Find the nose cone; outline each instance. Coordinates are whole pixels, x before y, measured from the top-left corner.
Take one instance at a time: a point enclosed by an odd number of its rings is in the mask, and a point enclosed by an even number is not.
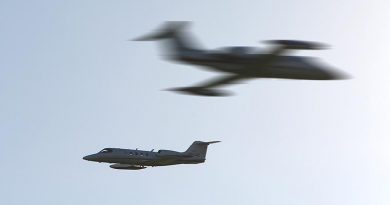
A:
[[[323,74],[324,81],[325,80],[344,80],[349,79],[352,77],[347,74],[343,72],[336,70],[338,71],[334,70],[329,70]]]
[[[84,160],[91,161],[96,161],[97,159],[96,155],[94,154],[92,155],[88,155],[83,157]]]

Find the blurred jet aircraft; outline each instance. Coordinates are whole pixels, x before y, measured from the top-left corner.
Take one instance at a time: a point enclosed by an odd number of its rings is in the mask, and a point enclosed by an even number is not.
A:
[[[148,35],[133,40],[139,41],[168,40],[169,44],[165,47],[169,50],[168,58],[175,61],[182,62],[187,64],[198,65],[210,70],[222,72],[226,74],[215,79],[190,87],[174,88],[169,90],[195,95],[212,96],[222,96],[230,94],[217,89],[217,87],[245,80],[256,78],[277,78],[290,79],[313,80],[328,80],[343,79],[347,76],[334,69],[329,68],[315,59],[310,57],[294,56],[288,56],[284,55],[289,51],[296,50],[305,50],[324,49],[326,46],[320,43],[304,41],[290,40],[274,40],[264,41],[267,43],[273,45],[269,52],[260,52],[251,47],[228,47],[224,49],[212,50],[206,50],[199,48],[185,31],[186,26],[190,22],[166,22],[162,28]]]
[[[158,152],[148,151],[115,148],[105,148],[99,152],[95,154],[89,155],[82,158],[85,160],[98,162],[115,163],[109,166],[114,169],[137,170],[146,168],[148,166],[164,166],[180,164],[196,164],[205,162],[206,154],[208,145],[219,142],[221,141],[216,141],[206,142],[196,141],[184,152],[180,152],[168,150],[159,150]]]

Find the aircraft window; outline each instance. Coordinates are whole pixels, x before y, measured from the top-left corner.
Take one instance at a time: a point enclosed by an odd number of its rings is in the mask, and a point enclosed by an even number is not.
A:
[[[143,156],[143,153],[140,153],[140,156]]]
[[[133,152],[130,152],[130,155],[133,155]]]
[[[110,153],[114,150],[110,149],[103,149],[103,150],[99,152],[101,153]]]

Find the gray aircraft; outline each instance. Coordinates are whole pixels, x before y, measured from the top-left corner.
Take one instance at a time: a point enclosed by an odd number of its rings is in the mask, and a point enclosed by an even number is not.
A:
[[[138,170],[146,168],[148,166],[164,166],[182,164],[196,164],[205,162],[207,150],[208,145],[211,144],[221,142],[219,141],[203,142],[199,141],[195,141],[185,152],[180,152],[168,150],[161,150],[154,152],[153,150],[149,151],[127,149],[113,148],[105,148],[96,154],[88,155],[82,158],[85,160],[98,162],[115,163],[109,166],[114,169],[134,170]]]
[[[326,46],[320,43],[315,42],[291,40],[270,40],[265,42],[272,45],[271,49],[267,52],[263,52],[256,48],[248,47],[228,47],[223,49],[211,50],[202,49],[193,42],[185,29],[189,22],[166,22],[162,28],[148,35],[135,39],[137,41],[168,40],[166,57],[171,60],[194,65],[198,65],[209,70],[222,72],[226,74],[219,77],[191,87],[173,88],[169,90],[195,95],[212,96],[219,96],[230,95],[227,92],[216,89],[217,87],[250,79],[259,78],[301,79],[302,80],[328,80],[345,79],[346,75],[321,63],[317,60],[311,57],[293,56],[286,56],[285,54],[294,50],[307,50],[324,49]]]

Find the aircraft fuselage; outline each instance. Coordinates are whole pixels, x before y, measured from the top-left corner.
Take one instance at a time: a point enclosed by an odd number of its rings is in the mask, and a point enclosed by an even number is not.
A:
[[[177,156],[173,156],[164,158],[160,153],[151,151],[136,150],[128,149],[112,148],[108,148],[113,151],[108,153],[102,152],[86,156],[83,159],[90,161],[110,163],[116,163],[132,165],[149,166],[163,166],[179,164],[193,164],[202,163],[206,160],[202,159],[190,158],[190,157],[182,159],[180,157],[181,152],[177,152]]]
[[[311,57],[293,56],[277,56],[270,54],[243,54],[239,55],[227,54],[197,50],[193,50],[195,51],[183,52],[171,57],[172,60],[188,64],[201,66],[206,69],[216,71],[238,75],[244,78],[272,78],[291,79],[314,80],[332,80],[344,77],[340,72],[332,69],[319,63],[317,59]]]

